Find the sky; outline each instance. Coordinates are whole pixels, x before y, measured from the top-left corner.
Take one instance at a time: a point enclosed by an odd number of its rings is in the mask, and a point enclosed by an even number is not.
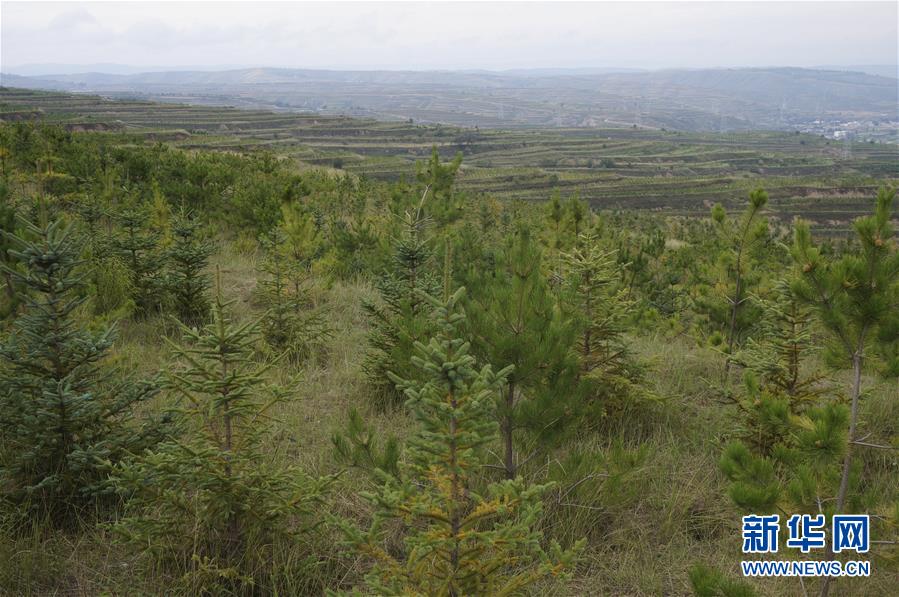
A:
[[[0,1],[0,70],[11,72],[26,64],[125,64],[148,70],[256,66],[343,69],[475,69],[624,67],[639,68],[856,65],[897,64],[897,2],[599,2],[595,3],[503,2],[361,2],[300,3],[296,2],[157,2],[135,3],[107,2],[18,2]]]

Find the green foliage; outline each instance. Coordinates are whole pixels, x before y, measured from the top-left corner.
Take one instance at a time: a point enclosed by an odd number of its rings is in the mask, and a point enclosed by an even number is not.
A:
[[[837,490],[839,462],[846,450],[846,427],[849,421],[849,411],[844,405],[828,402],[809,408],[803,415],[790,415],[788,400],[763,394],[757,398],[754,407],[743,416],[756,435],[746,434],[750,447],[738,440],[727,447],[720,461],[721,469],[731,482],[729,493],[735,504],[746,512],[816,512]]]
[[[429,190],[432,197],[427,213],[441,229],[458,220],[464,215],[464,196],[460,196],[454,189],[455,178],[462,162],[462,154],[458,152],[451,162],[445,164],[440,162],[440,156],[436,147],[433,147],[429,161],[416,163],[416,179]]]
[[[449,513],[445,473],[432,475],[423,464],[427,443],[447,438],[409,420],[425,400],[362,420],[377,380],[398,405],[392,371],[435,405],[428,413],[448,417],[442,386],[412,358],[424,359],[414,344],[440,331],[419,291],[438,293],[437,277],[470,288],[469,319],[455,335],[472,339],[471,353],[483,362],[520,365],[502,381],[494,379],[478,416],[492,425],[462,471],[461,522],[485,502],[487,517],[471,524],[484,554],[470,569],[496,562],[512,544],[491,548],[507,527],[552,555],[551,538],[567,546],[586,536],[590,545],[574,593],[655,594],[686,589],[688,563],[699,552],[723,572],[735,564],[734,510],[834,513],[844,470],[848,472],[843,511],[871,513],[874,538],[890,542],[899,528],[894,457],[897,431],[895,386],[875,382],[877,372],[899,372],[899,323],[886,316],[870,327],[860,363],[857,433],[850,435],[852,394],[839,397],[818,371],[823,358],[841,367],[851,363],[839,337],[817,321],[823,310],[780,283],[790,265],[784,216],[799,210],[826,233],[816,248],[824,270],[848,258],[866,259],[862,241],[831,236],[857,208],[850,196],[893,174],[895,147],[853,147],[853,161],[834,162],[824,141],[777,150],[784,137],[774,132],[717,138],[651,131],[550,132],[482,131],[461,142],[445,127],[339,120],[328,117],[178,107],[191,138],[165,130],[172,112],[136,103],[124,111],[104,100],[5,89],[4,117],[18,118],[19,101],[40,102],[46,112],[27,117],[73,119],[62,111],[81,106],[95,118],[144,120],[139,128],[75,134],[36,122],[0,122],[0,223],[5,231],[36,242],[14,219],[17,212],[38,220],[80,218],[84,245],[75,273],[85,283],[69,293],[82,302],[70,314],[77,329],[97,334],[103,322],[124,318],[121,337],[96,364],[90,391],[106,399],[121,396],[108,362],[119,358],[133,368],[155,370],[168,332],[154,314],[177,314],[172,276],[173,225],[181,205],[204,222],[203,238],[215,239],[230,298],[240,299],[240,321],[259,316],[261,336],[247,345],[246,373],[257,372],[267,358],[284,355],[263,378],[293,380],[301,367],[310,379],[292,389],[305,400],[272,406],[245,426],[262,434],[243,459],[231,454],[232,480],[224,473],[222,403],[212,379],[198,380],[203,413],[175,390],[114,417],[115,433],[131,433],[139,416],[171,409],[181,425],[162,447],[141,451],[154,437],[138,437],[128,462],[114,467],[120,495],[102,495],[108,463],[98,467],[72,513],[85,514],[115,501],[128,509],[119,530],[135,551],[109,541],[108,525],[59,530],[33,509],[0,515],[0,591],[63,593],[75,586],[108,593],[317,594],[331,590],[441,592],[436,577],[449,570],[452,525],[428,516],[433,502]],[[370,512],[359,486],[371,490],[379,532],[349,533],[375,562],[308,530],[328,511],[345,513],[360,525]],[[728,205],[761,181],[779,200],[762,208],[779,217],[765,231],[761,213],[741,244],[744,220],[717,207],[704,219],[699,197],[718,197]],[[2,342],[24,337],[9,320],[36,312],[24,299],[41,297],[11,275],[27,267],[3,242],[0,259],[7,268]],[[877,574],[846,583],[846,591],[887,594],[897,546],[878,542],[872,550]],[[509,444],[514,467],[543,490],[539,514],[510,495],[530,492],[520,480],[488,489]],[[709,344],[723,354],[734,337],[729,366],[740,369],[744,384],[726,388],[733,408],[709,396],[707,382],[723,362]],[[290,466],[353,467],[324,504],[312,499],[317,482]],[[466,149],[466,168],[432,153],[410,181],[393,182],[432,141]],[[366,336],[382,333],[389,351],[369,384],[360,368]],[[503,584],[543,561],[524,547],[489,582]],[[327,156],[288,138],[326,132],[344,148]],[[358,302],[375,284],[386,322],[360,314]],[[723,577],[707,570],[706,594],[741,594]],[[259,410],[285,394],[260,382],[250,394]],[[334,325],[334,337],[285,324],[308,317]],[[555,589],[551,575],[515,593],[548,593]],[[796,592],[793,580],[759,583],[775,594]],[[14,460],[9,430],[0,425],[0,456]],[[455,374],[460,359],[440,357],[439,374]],[[853,303],[839,298],[834,311],[854,322]],[[307,161],[343,164],[345,173],[314,169]],[[496,435],[495,418],[513,428],[508,444]],[[627,205],[594,215],[575,189],[594,205]],[[328,443],[325,429],[348,411],[349,416]],[[393,435],[420,439],[419,456]],[[289,160],[258,149],[291,147]],[[191,366],[184,356],[172,374],[185,377]],[[0,377],[19,380],[4,359]],[[735,299],[741,262],[744,300]],[[667,398],[650,405],[633,399],[657,395]],[[446,449],[429,453],[444,468]],[[737,335],[728,334],[736,301]],[[873,283],[879,288],[895,277],[887,272]],[[823,330],[831,350],[819,356]],[[719,456],[726,486],[712,466]],[[284,416],[269,428],[266,413]],[[880,236],[891,254],[896,240]],[[245,300],[256,277],[255,301]],[[442,267],[432,255],[451,254]],[[847,201],[819,200],[838,193]]]
[[[300,267],[308,268],[321,250],[322,240],[319,228],[316,222],[314,215],[303,209],[296,203],[282,206],[282,221],[276,233],[271,235],[271,239],[276,239],[281,251]]]
[[[229,216],[229,221],[238,229],[251,229],[260,234],[266,234],[276,226],[282,205],[292,199],[290,189],[282,181],[268,175],[264,172],[252,172],[247,176],[240,179],[234,189],[232,197],[233,212]]]
[[[485,361],[510,365],[514,368],[506,377],[498,410],[504,446],[504,464],[507,477],[511,479],[517,475],[517,460],[514,453],[514,433],[522,426],[538,432],[554,422],[562,423],[566,421],[562,413],[570,396],[564,390],[572,388],[574,368],[571,349],[575,340],[575,326],[563,317],[541,269],[541,254],[527,228],[520,228],[509,242],[491,270],[469,271],[467,275],[471,296],[468,302],[469,326],[475,352]]]
[[[719,571],[700,563],[695,565],[690,569],[689,576],[690,582],[696,597],[755,597],[757,594],[754,589],[743,580],[731,579],[725,576]]]
[[[725,222],[726,216],[726,211],[720,203],[716,203],[713,207],[711,211],[711,216],[715,223],[721,225]]]
[[[292,563],[290,570],[276,570],[279,560],[272,551],[286,549],[291,541],[308,541],[317,523],[317,512],[330,478],[313,479],[294,467],[279,467],[272,463],[266,441],[269,436],[269,411],[284,398],[284,393],[267,385],[263,376],[270,365],[257,365],[252,359],[259,336],[257,323],[234,324],[227,313],[231,302],[224,302],[219,294],[212,305],[212,321],[200,329],[181,327],[187,343],[174,351],[181,362],[169,372],[168,388],[182,399],[176,412],[183,424],[182,432],[116,467],[113,479],[122,494],[129,497],[126,514],[113,528],[137,549],[145,550],[159,562],[179,573],[186,590],[193,592],[249,592],[255,590],[277,591],[277,577],[309,574],[314,562],[313,553]]]
[[[4,290],[2,303],[0,303],[0,314],[4,319],[16,310],[20,303],[20,299],[14,279],[9,269],[15,267],[15,257],[9,252],[13,245],[10,239],[16,234],[17,224],[16,211],[9,198],[10,192],[5,180],[0,180],[0,268],[2,266]]]
[[[577,245],[570,253],[563,255],[565,276],[569,286],[566,296],[568,312],[578,323],[580,334],[574,347],[579,363],[579,375],[587,387],[586,401],[599,403],[593,414],[604,417],[609,409],[618,410],[638,395],[641,372],[630,353],[625,336],[627,316],[632,304],[626,297],[626,291],[618,287],[615,252],[601,250],[596,233],[588,232],[580,235]]]
[[[199,222],[189,214],[183,213],[173,223],[172,229],[173,241],[166,253],[170,269],[167,283],[169,287],[175,313],[181,322],[192,327],[205,322],[209,314],[209,300],[207,296],[209,281],[209,275],[205,272],[209,257],[213,251],[212,243],[202,238]]]
[[[731,362],[730,357],[733,354],[739,338],[749,324],[740,318],[747,300],[747,289],[755,280],[755,276],[747,274],[751,269],[751,259],[758,244],[768,239],[768,222],[760,217],[768,201],[768,194],[762,189],[757,189],[749,193],[749,203],[740,220],[735,226],[725,227],[725,221],[720,222],[725,234],[733,234],[732,254],[726,265],[730,286],[725,294],[729,313],[726,327],[727,349],[728,359],[725,365],[725,373]],[[717,221],[719,214],[713,214]]]
[[[322,345],[333,334],[324,313],[314,309],[310,299],[308,284],[312,277],[303,261],[297,259],[296,246],[289,244],[287,238],[281,231],[276,229],[262,243],[266,253],[259,268],[266,275],[257,282],[257,294],[262,304],[267,310],[261,322],[263,336],[270,347],[278,354],[285,355],[292,361],[297,362],[310,354],[313,349]]]
[[[378,279],[377,286],[380,296],[380,302],[364,302],[363,307],[368,315],[371,326],[368,339],[370,349],[363,366],[378,400],[387,404],[396,404],[401,398],[401,394],[396,388],[388,373],[409,377],[415,371],[411,361],[415,343],[428,337],[433,331],[429,316],[430,304],[422,299],[422,292],[432,294],[440,287],[434,271],[430,241],[426,233],[428,220],[424,215],[423,206],[429,191],[425,191],[417,208],[407,210],[403,216],[399,235],[393,241],[394,256],[392,267]]]
[[[775,511],[781,488],[775,473],[774,464],[768,459],[753,456],[743,444],[738,441],[729,445],[722,456],[721,463],[721,469],[732,482],[730,493],[731,497],[739,507],[749,512],[768,512]]]
[[[332,441],[336,458],[342,464],[371,472],[381,471],[395,477],[399,474],[398,466],[400,455],[400,446],[398,440],[394,437],[387,437],[382,448],[378,436],[378,432],[364,421],[356,408],[350,408],[346,428],[332,435]]]
[[[111,318],[124,318],[130,315],[134,309],[132,278],[128,267],[118,256],[111,255],[103,257],[91,259],[90,265],[92,274],[89,280],[89,295],[92,300],[93,311],[96,315]]]
[[[573,235],[576,240],[581,232],[582,224],[589,213],[587,206],[577,195],[573,195],[568,200],[565,207],[566,215],[570,222],[573,229]]]
[[[819,248],[812,244],[808,223],[799,221],[796,226],[793,251],[794,260],[801,269],[801,275],[793,285],[793,290],[799,299],[811,305],[832,337],[831,352],[848,364],[855,358],[863,358],[862,351],[879,331],[895,331],[895,322],[899,315],[897,292],[899,292],[899,258],[890,221],[895,191],[883,188],[878,192],[874,215],[858,219],[854,226],[860,245],[859,253],[848,253],[837,259],[828,259]],[[887,335],[879,339],[883,341],[890,339]]]
[[[755,453],[770,456],[796,433],[798,418],[814,406],[820,406],[828,388],[823,374],[806,369],[813,351],[811,311],[793,295],[788,280],[783,280],[775,288],[775,300],[756,299],[763,313],[757,337],[748,340],[745,348],[734,356],[734,362],[745,367],[743,394],[732,397],[741,414],[740,428],[743,441],[750,445]]]
[[[544,550],[539,533],[534,530],[541,508],[540,496],[548,486],[527,486],[520,478],[489,484],[482,492],[474,489],[472,476],[482,461],[482,450],[496,438],[496,424],[491,414],[498,393],[511,368],[494,373],[488,365],[478,370],[468,344],[460,336],[464,316],[457,306],[463,294],[462,288],[442,302],[430,298],[439,332],[428,344],[418,343],[414,361],[421,373],[422,381],[395,379],[408,396],[408,406],[420,427],[407,444],[408,461],[398,480],[386,477],[379,494],[365,494],[377,508],[374,521],[367,533],[344,524],[348,538],[360,553],[375,559],[375,567],[365,578],[371,592],[381,595],[419,594],[434,595],[512,595],[543,578],[567,576],[577,548],[564,552],[556,543]],[[393,554],[380,546],[382,523],[397,518],[405,525],[402,555]]]
[[[736,505],[746,512],[802,511],[815,512],[821,507],[823,496],[831,496],[835,490],[837,464],[845,449],[845,429],[849,414],[845,406],[827,399],[819,382],[822,376],[815,374],[805,378],[804,368],[811,348],[808,313],[796,300],[785,282],[777,286],[778,300],[764,304],[766,318],[762,325],[763,335],[756,341],[751,339],[746,349],[737,355],[735,362],[746,365],[744,393],[734,398],[739,413],[738,432],[742,438],[726,447],[720,463],[722,470],[731,482],[729,493]]]
[[[126,453],[149,445],[155,436],[150,426],[142,429],[132,422],[135,404],[155,394],[155,384],[128,381],[102,364],[115,337],[111,327],[95,332],[79,319],[78,310],[86,298],[80,295],[86,273],[79,271],[81,247],[76,233],[60,219],[41,228],[26,223],[23,236],[12,236],[10,252],[24,267],[5,270],[23,290],[25,310],[13,323],[13,331],[0,348],[0,482],[3,500],[45,516],[58,525],[70,523],[87,509],[109,499],[105,478],[109,463],[119,461]]]
[[[342,278],[350,278],[370,270],[377,249],[379,244],[377,234],[372,222],[364,216],[358,216],[351,219],[331,218],[329,225],[329,233],[331,244],[330,267],[334,274]]]
[[[164,263],[160,249],[161,232],[148,225],[150,214],[145,207],[138,205],[125,207],[115,216],[122,231],[114,240],[115,246],[129,270],[131,277],[132,298],[138,313],[143,316],[162,310],[166,302],[166,286]]]
[[[853,380],[849,396],[850,409],[848,417],[836,420],[829,426],[843,430],[848,422],[848,433],[836,439],[815,429],[808,433],[823,445],[843,453],[840,481],[832,512],[842,513],[849,499],[854,466],[853,458],[854,446],[859,440],[859,404],[862,397],[862,367],[874,345],[899,340],[899,257],[890,220],[896,190],[883,188],[878,192],[873,215],[857,219],[854,224],[860,247],[858,251],[848,252],[838,258],[828,258],[821,249],[813,245],[807,223],[797,222],[792,255],[801,272],[792,288],[798,298],[812,306],[830,337],[831,361],[852,366]],[[821,595],[827,597],[831,581],[829,577],[824,582]],[[828,550],[828,558],[836,557]]]
[[[104,208],[103,199],[92,195],[81,196],[74,209],[82,223],[81,227],[84,237],[84,247],[83,256],[90,273],[86,280],[93,313],[98,316],[109,319],[123,319],[133,314],[135,308],[134,299],[134,278],[122,254],[118,251],[113,240],[107,232],[107,227],[111,225]]]
[[[813,353],[814,345],[812,334],[812,313],[808,306],[799,301],[791,289],[789,280],[785,279],[775,285],[773,301],[755,297],[762,314],[756,337],[748,339],[745,347],[734,356],[734,361],[761,378],[764,388],[772,393],[789,398],[791,411],[795,413],[801,412],[805,404],[813,400],[823,392],[821,373],[803,371],[803,366]]]

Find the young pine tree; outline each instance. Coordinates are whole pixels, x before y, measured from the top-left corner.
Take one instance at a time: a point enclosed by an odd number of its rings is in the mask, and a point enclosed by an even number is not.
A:
[[[276,350],[283,351],[292,343],[292,316],[295,311],[295,299],[291,290],[287,270],[287,264],[282,251],[285,241],[283,233],[276,228],[268,237],[262,239],[261,244],[265,252],[260,268],[264,275],[257,283],[257,291],[261,300],[267,311],[262,323],[262,334],[268,344]]]
[[[728,272],[732,286],[727,292],[726,299],[728,310],[726,333],[727,351],[727,359],[725,363],[725,376],[729,370],[733,354],[741,331],[740,316],[747,298],[747,271],[753,246],[765,238],[767,231],[767,221],[762,218],[762,212],[768,200],[768,195],[762,188],[751,192],[749,196],[749,204],[737,225],[730,233],[735,234],[733,242],[731,259],[728,265]]]
[[[23,265],[22,269],[4,268],[23,292],[24,311],[14,322],[12,332],[0,348],[0,489],[3,499],[45,516],[59,524],[69,523],[88,506],[97,505],[106,489],[107,463],[119,461],[127,452],[151,445],[155,434],[132,423],[134,404],[155,394],[155,384],[130,382],[102,365],[115,336],[112,327],[95,333],[79,320],[78,309],[86,299],[81,293],[85,272],[79,271],[82,248],[74,231],[60,219],[41,228],[26,222],[22,236],[12,236],[10,253]]]
[[[763,313],[757,337],[748,339],[745,347],[734,355],[734,362],[744,367],[744,392],[732,398],[740,413],[741,438],[755,453],[770,457],[794,434],[796,421],[810,410],[827,404],[822,399],[828,388],[824,374],[814,371],[807,371],[807,364],[813,351],[811,310],[800,301],[792,291],[788,280],[782,280],[774,289],[775,296],[773,300],[758,299]]]
[[[845,433],[844,426],[848,416],[845,406],[829,399],[823,374],[807,370],[813,347],[811,310],[792,289],[790,280],[783,280],[774,287],[774,300],[756,299],[763,313],[756,337],[748,340],[744,349],[734,354],[734,362],[744,367],[744,393],[734,398],[739,418],[739,439],[728,446],[721,460],[722,468],[731,481],[731,497],[738,506],[747,511],[817,512],[820,506],[834,494],[837,478],[836,467]]]
[[[590,211],[586,204],[575,194],[570,197],[567,202],[565,207],[566,215],[570,222],[572,227],[573,237],[577,242],[582,230],[584,221],[590,216]]]
[[[442,302],[429,297],[438,331],[428,344],[417,343],[413,362],[419,370],[418,381],[394,378],[408,397],[407,405],[420,426],[407,446],[408,464],[401,469],[399,480],[384,475],[384,484],[379,493],[365,495],[378,508],[371,528],[366,532],[344,524],[348,538],[359,552],[376,560],[374,567],[365,579],[370,592],[380,595],[424,595],[443,596],[519,594],[528,586],[547,577],[565,577],[581,544],[566,552],[555,543],[544,551],[539,531],[535,531],[542,504],[540,496],[547,486],[527,486],[519,479],[490,484],[482,491],[476,491],[473,476],[481,464],[483,449],[496,439],[496,426],[492,414],[497,396],[511,368],[494,373],[489,366],[478,369],[467,343],[460,337],[464,316],[458,306],[464,292],[461,288]],[[403,523],[404,535],[402,553],[394,553],[381,546],[381,526],[389,519],[398,519]]]
[[[895,341],[899,333],[899,255],[890,220],[895,190],[882,188],[877,195],[874,215],[857,219],[853,226],[860,242],[860,251],[838,257],[827,257],[812,243],[808,223],[797,222],[792,254],[802,273],[792,288],[797,296],[813,308],[830,337],[829,354],[831,362],[840,362],[852,368],[852,383],[849,393],[848,435],[844,433],[840,447],[843,455],[839,486],[831,513],[843,514],[850,495],[850,485],[855,447],[862,441],[859,432],[859,410],[862,393],[862,370],[876,342]],[[821,594],[826,597],[831,584],[829,576],[824,583]],[[829,551],[828,558],[833,559],[836,555]]]
[[[134,311],[132,277],[122,256],[117,251],[107,231],[106,213],[101,199],[93,195],[87,195],[80,200],[75,210],[82,223],[81,229],[84,236],[84,259],[91,275],[86,279],[87,291],[91,298],[92,311],[98,316],[109,319],[129,317]]]
[[[4,319],[17,310],[20,300],[18,291],[12,275],[9,270],[15,267],[15,259],[9,252],[13,247],[10,239],[15,235],[17,224],[16,210],[10,199],[9,189],[5,180],[0,179],[0,265],[3,269],[4,300],[0,304],[0,316]]]
[[[838,483],[837,469],[845,441],[848,412],[844,405],[820,398],[813,402],[805,401],[802,414],[795,414],[790,410],[793,404],[787,395],[760,389],[754,377],[749,374],[747,403],[741,411],[744,420],[742,434],[744,439],[735,441],[727,446],[720,461],[721,469],[730,481],[729,494],[736,506],[745,514],[778,513],[784,516],[799,514],[817,515],[828,507]],[[752,595],[742,583],[725,577],[712,569],[700,566],[691,571],[691,580],[697,595]]]
[[[439,154],[435,145],[428,161],[416,162],[416,177],[419,183],[426,187],[426,193],[430,191],[431,199],[429,203],[428,215],[434,222],[438,229],[442,230],[462,217],[464,213],[464,197],[455,191],[455,178],[461,166],[463,157],[461,152],[457,154],[451,162],[441,163]]]
[[[180,321],[189,326],[195,326],[203,323],[208,319],[210,304],[207,296],[209,281],[209,277],[205,272],[213,248],[212,243],[202,238],[199,222],[189,214],[182,213],[174,222],[172,228],[173,237],[171,245],[166,252],[170,268],[168,282],[175,312]]]
[[[579,322],[580,335],[574,347],[579,363],[578,376],[589,385],[589,401],[600,401],[600,414],[607,414],[613,400],[620,406],[633,397],[640,381],[640,371],[628,349],[624,336],[626,318],[631,304],[626,298],[626,291],[618,288],[619,275],[617,270],[615,251],[601,251],[595,233],[581,233],[576,247],[569,253],[563,255],[565,276],[568,282],[567,309]]]
[[[336,459],[343,465],[360,469],[378,475],[375,471],[379,471],[396,477],[399,473],[398,465],[400,456],[400,443],[394,436],[382,437],[377,429],[364,421],[357,409],[351,408],[348,413],[347,421],[344,429],[335,432],[332,436],[332,442]]]
[[[322,225],[317,218],[316,214],[310,212],[301,205],[294,203],[282,206],[282,221],[277,230],[277,248],[288,260],[289,264],[286,269],[290,283],[294,285],[294,295],[300,295],[308,279],[308,272],[312,266],[314,260],[322,250],[323,241],[320,229]],[[269,240],[276,239],[273,235]]]
[[[166,301],[166,286],[164,278],[164,260],[160,251],[161,232],[147,225],[151,215],[143,206],[129,206],[115,216],[121,228],[119,235],[115,240],[115,244],[131,275],[132,297],[138,314],[144,316],[161,310]]]
[[[411,363],[415,342],[425,339],[433,330],[430,324],[429,311],[430,305],[422,299],[422,292],[433,294],[440,286],[433,269],[430,240],[426,234],[428,219],[424,216],[423,205],[428,192],[427,188],[417,208],[406,211],[402,218],[400,234],[394,239],[394,258],[392,270],[385,273],[378,281],[377,285],[381,299],[380,303],[365,302],[363,306],[371,323],[369,338],[370,351],[363,365],[372,386],[389,402],[397,402],[401,397],[389,376],[389,372],[406,377],[410,376],[413,370]]]
[[[750,393],[757,403],[759,394],[787,399],[791,414],[800,414],[825,391],[825,376],[819,372],[804,371],[804,366],[814,349],[812,333],[813,315],[811,309],[798,298],[790,287],[790,280],[784,279],[775,285],[772,299],[755,298],[762,315],[759,322],[757,337],[748,339],[743,349],[734,354],[734,363],[741,365],[749,375],[748,384],[757,390]]]
[[[768,224],[762,213],[769,197],[763,189],[750,192],[749,203],[739,219],[730,219],[722,205],[716,204],[711,211],[712,221],[711,229],[698,231],[699,237],[695,240],[696,256],[687,267],[694,279],[692,285],[698,310],[705,313],[709,320],[712,328],[711,338],[714,345],[722,345],[725,358],[723,373],[726,379],[732,365],[733,354],[743,337],[756,319],[758,314],[753,312],[755,306],[749,300],[750,291],[758,284],[762,268],[754,267],[759,249],[767,238]]]
[[[747,511],[816,512],[823,499],[832,495],[836,484],[835,465],[841,453],[839,448],[847,415],[845,407],[826,398],[821,374],[805,374],[812,350],[810,311],[791,290],[789,280],[776,285],[776,301],[762,301],[764,312],[758,337],[748,341],[746,348],[735,355],[734,362],[745,366],[743,395],[734,398],[739,418],[739,439],[727,447],[721,461],[722,468],[731,481],[731,497],[738,506]]]
[[[470,330],[476,352],[486,361],[515,367],[505,379],[498,411],[504,449],[503,461],[507,478],[514,479],[517,475],[518,461],[515,455],[514,440],[516,429],[526,426],[539,431],[565,420],[555,416],[549,422],[545,413],[554,411],[570,397],[562,385],[574,367],[571,357],[571,348],[574,344],[575,330],[559,311],[541,267],[541,254],[527,229],[521,228],[498,258],[494,271],[470,272],[471,297],[468,307]]]
[[[188,591],[244,593],[253,589],[271,592],[285,589],[275,584],[276,568],[290,563],[280,562],[278,556],[315,526],[316,509],[330,480],[313,479],[295,468],[275,466],[271,461],[268,413],[284,396],[266,384],[263,376],[267,368],[253,361],[254,345],[259,340],[258,323],[233,324],[227,312],[231,303],[224,302],[219,291],[212,305],[212,321],[199,329],[181,327],[188,345],[175,348],[181,363],[169,372],[169,388],[182,399],[176,412],[183,421],[183,432],[115,469],[114,480],[121,492],[129,497],[127,515],[114,527],[126,540],[182,573]],[[286,572],[302,575],[303,569]],[[292,563],[305,566],[309,560]]]
[[[267,310],[261,322],[262,333],[268,345],[277,353],[285,355],[293,361],[300,361],[315,347],[331,336],[332,332],[323,313],[313,309],[307,286],[312,277],[304,263],[295,259],[285,235],[276,228],[262,243],[265,252],[260,269],[265,274],[257,283],[257,295]]]
[[[563,236],[562,225],[564,217],[564,212],[559,193],[557,191],[553,193],[550,202],[545,206],[546,215],[550,228],[547,233],[550,237],[547,244],[550,246],[550,252],[551,268],[553,272],[552,279],[555,284],[561,281],[562,277],[562,253],[564,241]]]

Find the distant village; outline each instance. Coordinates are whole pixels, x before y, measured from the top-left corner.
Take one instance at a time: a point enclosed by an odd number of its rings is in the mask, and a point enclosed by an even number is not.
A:
[[[895,120],[857,120],[845,121],[836,119],[830,120],[822,120],[818,119],[811,122],[796,123],[796,128],[799,132],[818,135],[831,139],[845,141],[886,143],[899,143],[899,119]]]

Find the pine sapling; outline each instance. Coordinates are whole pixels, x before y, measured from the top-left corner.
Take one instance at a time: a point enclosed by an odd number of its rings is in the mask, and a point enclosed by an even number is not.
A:
[[[417,343],[413,360],[420,373],[413,380],[395,379],[408,398],[407,406],[420,426],[407,446],[408,464],[401,467],[399,480],[386,475],[379,493],[365,495],[377,509],[371,528],[364,532],[349,524],[343,526],[348,538],[360,553],[372,558],[376,564],[366,578],[368,589],[378,595],[418,594],[444,596],[517,594],[541,579],[567,576],[581,542],[566,552],[553,542],[546,551],[535,528],[542,505],[540,497],[547,486],[527,486],[520,478],[487,485],[484,491],[477,491],[473,477],[481,464],[484,448],[496,439],[496,424],[491,412],[510,368],[494,373],[488,365],[479,369],[461,333],[464,316],[458,306],[463,294],[462,288],[441,301],[423,295],[432,306],[438,333],[428,344]],[[392,518],[403,522],[404,538],[400,554],[381,547],[381,525]]]
[[[579,376],[592,382],[592,394],[603,393],[606,398],[625,399],[632,394],[640,380],[640,372],[629,351],[624,336],[626,329],[626,319],[631,303],[626,298],[626,291],[618,288],[618,276],[615,251],[604,251],[600,249],[596,235],[589,232],[581,234],[576,247],[569,253],[563,255],[566,278],[568,282],[567,308],[579,322],[580,337],[574,348],[579,362]]]
[[[181,322],[189,326],[194,326],[204,323],[208,317],[210,306],[208,296],[209,277],[206,271],[208,260],[213,250],[212,243],[202,238],[199,222],[189,214],[183,212],[174,222],[172,227],[173,241],[166,253],[170,269],[168,282],[176,315]]]
[[[313,278],[302,262],[296,260],[292,254],[285,235],[277,229],[262,241],[265,252],[260,268],[263,274],[257,284],[257,294],[262,304],[267,310],[261,322],[262,335],[272,350],[296,362],[308,355],[314,347],[319,346],[333,334],[332,330],[325,318],[324,314],[313,307],[308,286]]]
[[[559,311],[543,271],[541,254],[527,229],[521,228],[498,258],[494,271],[470,272],[469,327],[475,351],[485,360],[515,367],[506,378],[498,410],[503,444],[503,464],[507,478],[514,479],[518,473],[518,459],[515,453],[515,432],[520,428],[543,429],[548,424],[544,413],[557,407],[556,402],[568,400],[567,393],[554,386],[553,381],[561,381],[572,368],[571,348],[574,344],[575,328]]]
[[[336,458],[341,464],[371,472],[380,471],[396,477],[399,473],[398,466],[400,455],[400,445],[396,437],[390,436],[382,440],[377,429],[365,422],[357,409],[351,407],[345,428],[332,434],[332,442]]]
[[[115,245],[127,266],[131,276],[131,286],[133,294],[133,300],[139,315],[145,316],[161,310],[166,302],[166,285],[164,277],[164,261],[160,248],[161,232],[148,226],[149,214],[143,206],[129,206],[116,215],[121,231],[115,241]]]
[[[810,309],[796,298],[788,280],[783,280],[775,286],[773,300],[755,299],[761,304],[763,315],[758,336],[762,339],[749,338],[743,351],[737,354],[740,364],[750,370],[757,372],[768,386],[775,388],[777,392],[793,397],[799,402],[819,393],[815,387],[821,378],[820,374],[805,376],[801,366],[813,349],[812,332],[812,314]]]
[[[127,515],[114,527],[125,539],[181,572],[189,590],[200,591],[199,582],[206,591],[246,592],[253,587],[271,592],[279,590],[273,581],[275,549],[289,549],[289,545],[315,528],[318,506],[330,479],[314,479],[293,467],[278,466],[271,461],[269,413],[286,395],[266,383],[264,375],[273,362],[263,366],[254,361],[255,346],[259,339],[258,322],[234,323],[229,314],[231,303],[223,300],[219,289],[212,305],[212,321],[198,329],[181,326],[186,345],[174,347],[179,363],[170,369],[168,387],[181,401],[175,412],[182,422],[182,433],[116,468],[114,480],[122,493],[130,497]]]
[[[751,192],[749,196],[749,203],[735,231],[736,235],[732,250],[733,254],[730,270],[733,286],[732,291],[726,298],[729,310],[729,321],[727,327],[727,358],[725,362],[725,377],[729,371],[740,330],[738,326],[740,313],[747,298],[746,277],[747,263],[753,244],[759,241],[767,230],[767,222],[761,219],[762,212],[768,200],[768,195],[762,188]]]
[[[392,269],[380,277],[377,284],[381,300],[377,302],[365,302],[363,306],[371,322],[369,338],[370,351],[363,365],[371,384],[381,396],[393,401],[400,399],[388,372],[407,376],[411,371],[410,360],[414,350],[414,342],[425,339],[432,330],[429,324],[429,304],[421,299],[421,292],[434,293],[439,287],[439,280],[435,274],[432,259],[431,240],[426,233],[429,220],[424,214],[424,203],[429,191],[426,187],[417,208],[406,210],[401,220],[400,232],[393,241],[394,256]]]
[[[857,253],[848,253],[838,258],[827,258],[812,242],[808,223],[797,222],[792,253],[801,275],[793,286],[795,294],[814,309],[831,338],[830,352],[833,360],[840,359],[852,369],[852,382],[849,394],[850,413],[848,423],[848,435],[844,441],[840,482],[832,513],[843,514],[849,497],[850,483],[855,446],[862,441],[859,434],[859,408],[862,395],[862,372],[869,351],[877,341],[885,342],[884,333],[899,333],[899,256],[890,220],[896,190],[882,188],[877,196],[873,215],[857,219],[853,225],[861,247]],[[832,582],[829,576],[823,583],[821,595],[827,597]],[[828,559],[835,559],[835,554],[828,548]]]
[[[80,237],[60,219],[41,228],[25,221],[22,236],[8,236],[13,248],[9,250],[23,268],[3,268],[23,291],[24,311],[13,323],[13,331],[0,348],[0,444],[0,485],[3,498],[32,511],[48,515],[56,524],[69,524],[86,507],[104,502],[106,468],[129,452],[152,444],[155,433],[152,426],[141,427],[132,423],[134,404],[155,394],[155,384],[128,380],[103,364],[114,339],[114,328],[91,331],[76,312],[86,299],[81,292],[87,272],[82,268]]]

